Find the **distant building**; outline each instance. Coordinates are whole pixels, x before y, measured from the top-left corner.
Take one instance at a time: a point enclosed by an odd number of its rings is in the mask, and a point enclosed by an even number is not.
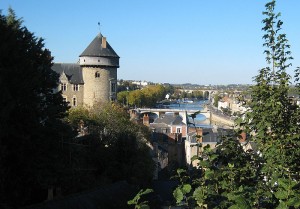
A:
[[[196,160],[192,162],[191,158],[194,156],[200,156],[202,152],[203,147],[207,146],[205,145],[210,145],[211,148],[215,148],[215,147],[219,141],[219,138],[220,134],[217,129],[213,128],[197,128],[193,130],[191,128],[185,141],[185,149],[186,165],[189,166],[195,167],[199,161],[197,160]],[[201,138],[197,138],[196,135],[198,135],[202,136]],[[202,147],[196,146],[201,143]]]
[[[162,114],[151,123],[150,123],[148,114],[144,114],[143,119],[143,124],[147,126],[151,129],[152,133],[152,141],[154,148],[154,160],[157,164],[156,175],[157,178],[159,172],[163,169],[167,168],[171,164],[176,164],[180,166],[185,166],[184,145],[183,141],[186,136],[187,125],[183,122],[183,118],[179,115],[173,114]]]
[[[162,114],[151,123],[149,125],[151,129],[154,133],[159,133],[164,134],[170,139],[181,142],[183,137],[184,139],[187,135],[186,131],[187,129],[187,125],[183,122],[183,118],[181,116],[172,114]],[[145,121],[145,116],[144,118],[144,124],[146,123],[147,119]],[[180,135],[180,138],[178,138],[178,135]]]
[[[62,95],[65,101],[69,102],[71,107],[80,106],[92,107],[95,103],[113,101],[117,99],[117,68],[119,68],[119,57],[103,36],[99,33],[79,57],[79,62],[74,64],[56,63],[53,65],[52,69],[60,75],[58,91],[62,91]]]
[[[146,81],[132,81],[133,84],[135,84],[140,87],[144,87],[150,84]]]

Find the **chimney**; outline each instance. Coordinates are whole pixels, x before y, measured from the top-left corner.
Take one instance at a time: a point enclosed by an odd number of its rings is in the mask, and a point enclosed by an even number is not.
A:
[[[107,42],[106,41],[106,37],[102,37],[102,45],[101,43],[102,48],[106,48]]]
[[[198,142],[202,143],[203,141],[203,129],[199,127],[196,127],[196,134],[202,137],[198,138]]]
[[[240,142],[245,142],[247,137],[246,138],[246,134],[243,130],[243,132],[241,132],[239,139]]]
[[[143,123],[144,125],[149,127],[150,122],[149,124],[149,118],[148,114],[144,114],[143,119]]]

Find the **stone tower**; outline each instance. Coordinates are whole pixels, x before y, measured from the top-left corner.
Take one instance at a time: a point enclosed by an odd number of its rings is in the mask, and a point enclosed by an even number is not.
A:
[[[101,33],[94,38],[94,39],[89,45],[82,53],[79,57],[79,63],[81,67],[84,84],[83,95],[83,104],[89,106],[93,106],[95,103],[103,101],[113,101],[116,99],[117,87],[117,68],[119,68],[119,57],[106,40],[106,37],[103,37]]]

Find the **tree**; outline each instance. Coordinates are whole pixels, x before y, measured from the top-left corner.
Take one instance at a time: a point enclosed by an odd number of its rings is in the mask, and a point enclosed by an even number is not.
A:
[[[81,152],[74,150],[77,159],[82,159],[74,163],[73,167],[78,168],[87,168],[91,170],[90,177],[77,175],[78,182],[84,181],[84,185],[80,185],[81,190],[86,189],[101,183],[108,183],[122,180],[126,180],[130,183],[141,185],[148,183],[152,178],[154,163],[150,155],[150,151],[147,145],[150,135],[147,131],[137,124],[133,123],[130,119],[127,112],[117,104],[104,103],[106,104],[98,104],[88,111],[88,115],[85,110],[81,108],[70,111],[68,118],[71,124],[75,124],[81,120],[88,129],[88,135],[83,137],[74,139],[72,143],[80,143],[86,145]]]
[[[245,120],[238,125],[244,126],[248,133],[255,133],[250,136],[257,144],[263,159],[263,167],[260,174],[260,178],[257,194],[261,195],[260,206],[265,207],[279,208],[300,207],[300,197],[299,190],[296,188],[300,186],[299,166],[300,152],[299,148],[300,144],[299,113],[299,107],[290,102],[288,95],[290,81],[291,77],[286,72],[291,65],[290,61],[292,58],[289,50],[290,46],[285,34],[280,33],[283,22],[279,19],[280,13],[276,14],[275,9],[276,1],[274,0],[265,5],[266,11],[262,13],[267,17],[263,21],[264,27],[261,29],[267,33],[262,37],[265,41],[264,45],[265,49],[266,59],[268,66],[260,70],[258,75],[255,78],[256,85],[251,88],[251,101],[247,104],[251,110],[245,114]]]
[[[22,26],[22,19],[18,19],[12,9],[10,8],[7,16],[0,14],[0,81],[1,97],[0,102],[1,108],[0,113],[1,117],[0,126],[0,149],[2,150],[0,160],[0,176],[0,204],[17,207],[37,201],[44,200],[47,194],[47,189],[60,184],[61,173],[64,164],[59,142],[62,137],[69,137],[68,129],[61,119],[64,117],[67,109],[67,104],[63,102],[60,92],[54,92],[58,84],[58,76],[55,72],[51,70],[52,63],[52,59],[50,51],[44,48],[43,39],[35,37],[25,26]]]
[[[215,94],[214,97],[214,101],[213,105],[216,107],[218,107],[218,102],[221,98],[222,97],[217,94]]]
[[[300,208],[300,177],[299,173],[300,145],[300,131],[299,124],[300,108],[292,103],[288,96],[290,77],[285,70],[292,65],[288,62],[292,59],[289,45],[285,34],[281,34],[282,21],[278,19],[281,15],[274,12],[276,1],[274,0],[265,5],[266,11],[262,13],[267,16],[263,21],[264,25],[263,29],[266,33],[263,37],[265,41],[264,46],[268,66],[260,70],[255,79],[256,85],[250,88],[251,98],[247,104],[250,109],[244,116],[236,121],[238,129],[236,135],[225,137],[215,150],[205,147],[199,162],[199,168],[195,169],[201,174],[201,178],[190,178],[191,191],[185,193],[187,200],[185,204],[193,207],[208,208]],[[249,140],[255,142],[257,149],[246,153],[236,138],[243,131],[249,133]],[[173,194],[177,202],[182,203],[184,193],[179,185]],[[296,68],[296,87],[299,88],[299,68]]]

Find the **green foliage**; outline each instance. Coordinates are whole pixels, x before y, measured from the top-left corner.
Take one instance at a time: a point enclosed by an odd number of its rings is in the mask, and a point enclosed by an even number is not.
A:
[[[180,183],[178,187],[173,191],[173,195],[176,201],[176,204],[179,205],[188,205],[188,200],[187,196],[189,196],[192,189],[191,185],[190,184],[190,178],[186,171],[183,169],[177,169],[177,175],[173,177],[178,179]]]
[[[128,201],[127,203],[128,205],[132,205],[136,206],[133,208],[138,209],[150,209],[149,204],[148,206],[148,201],[144,201],[140,202],[141,197],[148,194],[154,191],[152,189],[148,189],[144,190],[143,189],[139,191],[133,199]]]
[[[262,13],[267,17],[263,21],[264,25],[263,29],[266,33],[263,37],[265,41],[264,45],[265,49],[266,59],[268,66],[260,70],[258,75],[255,78],[256,85],[251,88],[251,101],[247,104],[252,111],[246,112],[246,119],[241,123],[248,133],[255,133],[251,137],[256,143],[262,155],[262,167],[260,175],[266,180],[260,179],[257,193],[262,197],[259,203],[262,207],[281,208],[287,208],[288,203],[291,204],[300,197],[299,191],[293,189],[292,185],[299,184],[299,166],[297,162],[300,156],[299,145],[300,130],[299,127],[299,107],[290,102],[288,95],[289,91],[290,76],[286,72],[291,63],[288,62],[292,59],[289,45],[285,34],[281,34],[281,27],[283,23],[279,20],[280,14],[274,13],[276,1],[272,1],[266,4],[266,11]],[[296,82],[298,76],[296,69]]]
[[[208,146],[204,147],[204,151],[200,157],[198,157],[199,161],[198,167],[191,170],[188,173],[184,170],[178,170],[178,175],[180,184],[176,189],[173,194],[177,204],[184,204],[190,207],[211,208],[217,207],[224,208],[251,208],[256,206],[256,196],[252,194],[255,190],[257,179],[258,179],[257,172],[259,168],[259,161],[253,159],[254,155],[250,152],[245,152],[236,137],[232,136],[223,138],[222,142],[213,150]],[[189,188],[184,193],[184,187]],[[192,173],[198,173],[197,177]]]
[[[70,137],[69,127],[64,123],[62,119],[65,115],[68,108],[59,92],[54,91],[58,84],[58,76],[55,72],[51,70],[52,64],[52,59],[50,51],[45,49],[43,39],[35,37],[26,27],[22,25],[22,18],[18,19],[13,11],[10,7],[7,16],[0,15],[0,90],[1,88],[0,103],[1,107],[0,114],[0,145],[1,149],[0,162],[0,202],[8,205],[14,208],[35,202],[45,200],[48,187],[59,186],[62,182],[65,165],[64,156],[61,147],[61,139]]]
[[[118,103],[121,104],[125,105],[129,104],[130,106],[143,107],[151,107],[155,106],[157,102],[162,100],[165,98],[166,94],[170,92],[170,87],[165,87],[161,85],[150,85],[145,88],[131,91],[122,91],[118,93]]]
[[[216,107],[218,107],[218,100],[219,102],[221,98],[222,97],[217,94],[215,94],[214,97],[214,101],[213,105]]]
[[[87,145],[78,151],[76,147],[71,150],[79,161],[74,161],[73,167],[80,168],[85,168],[91,171],[90,175],[92,176],[91,181],[82,185],[83,189],[93,186],[95,182],[99,184],[114,181],[126,180],[130,183],[142,185],[150,181],[152,177],[154,167],[154,163],[150,155],[150,151],[147,145],[149,134],[143,127],[130,121],[128,113],[121,107],[115,104],[106,103],[104,104],[97,104],[92,109],[88,110],[79,107],[70,111],[68,118],[71,124],[76,124],[79,120],[86,129],[87,135],[81,138],[76,139],[71,143],[79,143]],[[75,176],[80,180],[81,176]]]

